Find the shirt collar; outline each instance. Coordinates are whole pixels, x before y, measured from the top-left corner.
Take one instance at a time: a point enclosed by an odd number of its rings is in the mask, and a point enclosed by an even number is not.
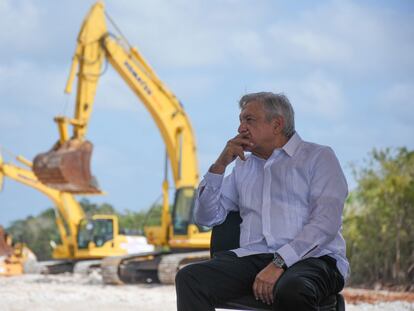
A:
[[[282,148],[291,158],[295,153],[302,141],[301,137],[295,132],[295,133]]]
[[[294,155],[299,146],[302,142],[303,141],[299,135],[295,132],[295,133],[282,148],[275,148],[273,152],[269,159],[272,157],[276,157],[283,149],[291,158]],[[263,162],[265,162],[268,160],[259,157],[251,153],[250,156],[257,160],[259,160]]]

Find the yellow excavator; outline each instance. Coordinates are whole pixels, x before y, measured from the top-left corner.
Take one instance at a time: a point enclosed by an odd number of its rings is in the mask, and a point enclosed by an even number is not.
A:
[[[77,72],[77,90],[75,114],[73,118],[59,116],[55,118],[61,138],[50,151],[36,156],[33,162],[33,171],[41,182],[52,188],[76,194],[100,193],[89,168],[93,144],[85,139],[88,124],[91,114],[98,82],[103,70],[103,65],[107,60],[138,97],[150,113],[160,132],[165,144],[176,190],[173,208],[169,211],[168,180],[166,176],[162,186],[163,199],[161,221],[161,226],[145,227],[145,233],[148,241],[157,247],[158,251],[142,255],[131,255],[105,258],[102,263],[103,280],[107,283],[120,284],[147,281],[160,281],[164,283],[172,283],[179,267],[194,261],[209,258],[210,233],[208,229],[196,225],[193,221],[194,192],[199,180],[195,139],[191,125],[182,105],[172,92],[163,84],[136,48],[132,47],[122,35],[116,36],[108,31],[105,17],[118,29],[106,13],[102,2],[97,2],[91,9],[83,22],[77,41],[77,45],[65,91],[70,94],[74,79]],[[73,135],[69,137],[68,125],[73,126]]]
[[[53,250],[52,257],[59,261],[46,262],[43,267],[47,273],[54,273],[69,272],[73,271],[75,263],[78,270],[93,267],[99,267],[101,261],[89,261],[95,259],[100,259],[109,256],[117,256],[140,252],[146,252],[151,251],[155,248],[147,242],[144,236],[130,236],[119,233],[120,229],[118,219],[116,215],[93,215],[90,219],[86,216],[81,206],[73,195],[69,193],[54,189],[40,182],[32,171],[32,163],[28,160],[21,156],[17,156],[15,160],[26,166],[27,168],[17,165],[3,162],[2,158],[0,153],[0,180],[7,177],[37,190],[48,197],[55,205],[56,224],[61,238],[61,244],[52,243]],[[79,262],[87,260],[83,265]]]

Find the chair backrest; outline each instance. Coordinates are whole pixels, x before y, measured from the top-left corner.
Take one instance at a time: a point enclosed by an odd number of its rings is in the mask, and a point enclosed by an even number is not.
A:
[[[239,247],[240,235],[240,225],[242,221],[239,212],[230,212],[227,216],[226,220],[221,224],[213,227],[211,237],[210,253],[212,257],[213,254],[219,251],[223,251],[228,250],[235,249]]]

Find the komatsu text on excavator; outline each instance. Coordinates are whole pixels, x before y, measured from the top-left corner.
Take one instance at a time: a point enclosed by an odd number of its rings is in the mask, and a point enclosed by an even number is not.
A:
[[[138,256],[107,257],[102,264],[104,281],[108,283],[129,283],[152,280],[158,280],[165,283],[173,282],[177,270],[180,266],[196,260],[209,258],[210,231],[194,224],[192,214],[195,189],[198,183],[198,173],[195,140],[190,122],[180,102],[174,95],[160,80],[136,48],[130,46],[122,35],[116,36],[107,31],[106,17],[112,22],[106,13],[102,2],[97,2],[91,9],[83,22],[78,38],[67,85],[65,91],[70,94],[74,79],[77,72],[77,86],[76,109],[74,118],[59,116],[55,118],[60,134],[60,138],[50,151],[36,156],[33,162],[33,171],[41,182],[55,189],[76,194],[100,192],[89,170],[92,148],[92,144],[85,139],[89,120],[91,115],[98,82],[106,59],[143,103],[156,123],[166,146],[176,191],[173,209],[169,212],[168,182],[166,177],[162,185],[163,201],[161,225],[156,227],[146,227],[145,232],[149,242],[158,247],[160,251]],[[69,137],[67,125],[73,125],[73,135]]]

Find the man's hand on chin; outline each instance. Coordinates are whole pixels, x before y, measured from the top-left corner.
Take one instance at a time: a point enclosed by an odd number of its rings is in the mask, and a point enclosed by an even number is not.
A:
[[[260,300],[269,305],[273,303],[273,288],[276,282],[284,271],[283,269],[278,267],[272,262],[257,274],[253,286],[253,292],[256,299]]]

